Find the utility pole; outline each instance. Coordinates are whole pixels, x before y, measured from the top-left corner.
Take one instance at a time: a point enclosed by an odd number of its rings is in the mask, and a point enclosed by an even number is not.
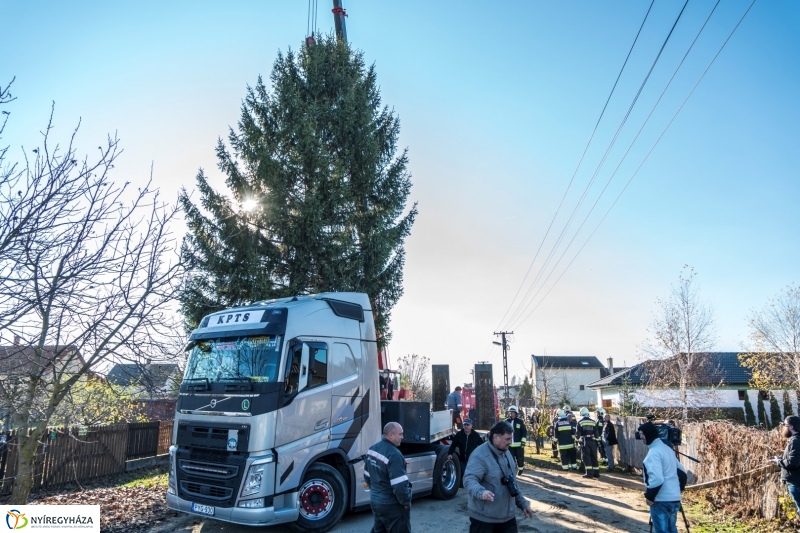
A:
[[[342,42],[347,43],[347,39],[345,21],[345,17],[347,17],[346,11],[342,6],[341,0],[333,0],[333,10],[335,25],[335,29],[337,40]]]
[[[495,332],[494,335],[501,336],[501,344],[493,340],[493,344],[500,345],[502,346],[503,354],[503,368],[504,376],[505,398],[506,402],[510,401],[509,395],[508,372],[507,357],[508,345],[506,335],[514,334],[511,332],[502,331],[504,332]]]

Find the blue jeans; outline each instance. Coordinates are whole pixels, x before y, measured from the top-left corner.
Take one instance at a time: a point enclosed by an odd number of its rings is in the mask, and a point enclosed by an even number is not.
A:
[[[791,483],[786,483],[786,486],[795,504],[800,511],[800,485],[796,485]]]
[[[680,508],[680,501],[674,502],[654,502],[650,509],[650,516],[653,527],[652,531],[655,533],[677,533],[677,514]]]

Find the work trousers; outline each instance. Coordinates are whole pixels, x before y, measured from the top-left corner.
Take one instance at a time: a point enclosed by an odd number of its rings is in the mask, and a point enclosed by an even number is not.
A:
[[[481,521],[474,518],[470,517],[470,524],[469,533],[518,533],[516,518],[513,518],[506,522],[494,523]]]
[[[522,472],[524,468],[524,458],[525,454],[524,445],[520,444],[519,446],[513,446],[509,447],[509,449],[516,460],[518,469],[518,472]]]
[[[563,470],[567,470],[570,468],[577,469],[577,464],[576,451],[574,447],[566,449],[560,449],[559,451]]]
[[[376,504],[372,503],[371,506],[374,518],[372,533],[410,533],[410,510],[406,510],[401,504]]]
[[[458,429],[460,429],[459,430],[463,428],[462,420],[460,412],[457,410],[452,410],[452,425]]]
[[[598,450],[597,443],[594,439],[584,438],[581,447],[581,459],[586,469],[586,474],[590,476],[599,477],[599,467],[597,454]]]
[[[606,455],[606,451],[604,446],[601,441],[595,440],[597,444],[600,457],[601,461],[603,461],[607,459]]]
[[[602,445],[604,447],[607,460],[607,467],[609,471],[613,470],[614,466],[613,445],[609,444],[604,441]]]

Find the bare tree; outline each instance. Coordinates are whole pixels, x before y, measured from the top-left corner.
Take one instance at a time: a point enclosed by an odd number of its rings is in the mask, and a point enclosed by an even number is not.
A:
[[[0,340],[7,344],[0,352],[0,400],[10,411],[10,423],[19,430],[18,468],[10,503],[25,504],[34,484],[35,459],[40,442],[54,413],[75,385],[102,362],[120,359],[132,361],[170,357],[164,340],[181,331],[173,303],[183,270],[168,226],[177,213],[177,206],[166,206],[149,184],[135,192],[128,183],[117,185],[108,177],[120,152],[117,138],[109,138],[95,159],[78,159],[73,145],[77,131],[76,127],[65,147],[52,143],[53,122],[52,113],[40,146],[23,155],[23,161],[17,165],[6,162],[7,150],[0,151]]]
[[[696,274],[693,268],[685,265],[679,279],[677,286],[673,286],[670,295],[665,299],[658,301],[659,309],[649,330],[649,338],[642,351],[655,362],[650,367],[647,377],[647,385],[652,393],[662,399],[675,400],[679,404],[681,416],[684,423],[688,420],[688,409],[700,399],[691,389],[702,382],[705,376],[713,374],[708,367],[708,354],[714,347],[716,340],[713,309],[700,300],[694,281]]]
[[[425,401],[430,402],[432,398],[432,389],[430,379],[430,359],[425,356],[421,356],[417,354],[405,355],[400,360],[400,372],[403,380],[413,394],[415,401]]]
[[[761,390],[788,388],[800,390],[800,286],[790,285],[767,302],[763,309],[752,312],[749,320],[750,334],[750,344],[748,352],[739,355],[743,365],[752,369],[753,383]]]

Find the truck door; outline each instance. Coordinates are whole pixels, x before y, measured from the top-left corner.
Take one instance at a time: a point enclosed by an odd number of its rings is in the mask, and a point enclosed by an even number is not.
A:
[[[310,446],[323,440],[327,441],[331,415],[331,387],[328,381],[328,347],[326,343],[295,339],[290,342],[284,372],[285,406],[278,410],[278,429],[275,436],[275,446],[279,447],[289,443],[294,443],[300,447]]]

